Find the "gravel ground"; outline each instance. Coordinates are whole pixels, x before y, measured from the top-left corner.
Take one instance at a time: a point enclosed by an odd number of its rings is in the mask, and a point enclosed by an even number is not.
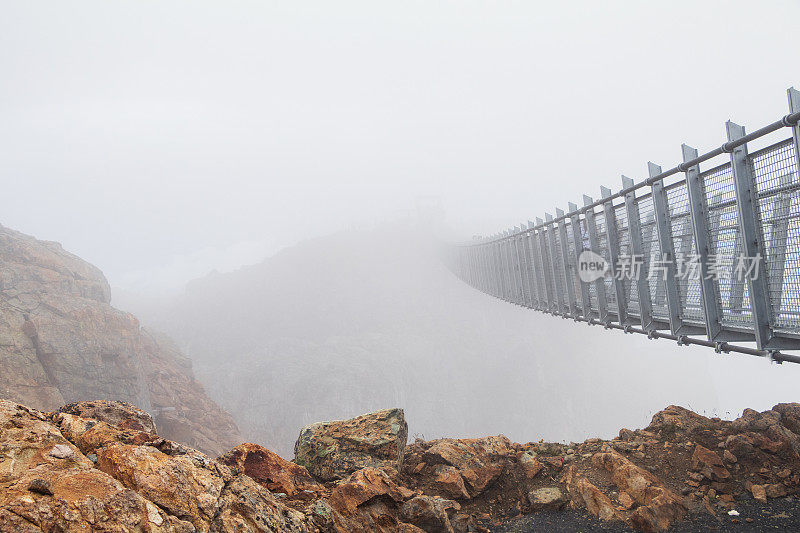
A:
[[[761,504],[749,498],[738,501],[736,509],[740,514],[737,518],[722,513],[716,518],[706,513],[692,516],[670,528],[669,533],[689,533],[715,531],[720,532],[800,532],[800,502],[794,498],[770,500],[767,504]],[[503,526],[492,528],[492,533],[529,533],[533,532],[560,533],[578,533],[598,531],[618,533],[628,533],[636,531],[619,522],[606,523],[588,515],[582,511],[567,510],[559,512],[544,512],[523,516]],[[745,518],[752,518],[753,522],[746,522]]]

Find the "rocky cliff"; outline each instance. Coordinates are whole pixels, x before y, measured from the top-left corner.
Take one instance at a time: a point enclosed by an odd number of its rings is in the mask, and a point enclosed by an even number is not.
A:
[[[19,401],[39,410],[52,410],[63,404],[77,401],[110,399],[131,402],[152,413],[161,434],[210,453],[220,453],[240,440],[238,430],[232,418],[212,401],[194,378],[190,362],[166,337],[142,328],[134,316],[110,306],[110,286],[100,270],[65,250],[58,243],[43,241],[0,226],[0,397]]]

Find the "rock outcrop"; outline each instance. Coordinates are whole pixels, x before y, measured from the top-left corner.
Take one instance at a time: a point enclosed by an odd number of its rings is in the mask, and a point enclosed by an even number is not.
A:
[[[104,276],[98,269],[64,250],[58,243],[42,241],[0,226],[0,398],[12,399],[41,410],[49,411],[67,403],[89,400],[118,400],[132,403],[152,414],[155,424],[163,435],[213,454],[221,453],[241,441],[234,420],[212,401],[193,377],[188,359],[165,337],[143,329],[133,315],[113,308],[110,304],[110,288]]]
[[[387,409],[347,420],[318,423],[304,427],[301,431],[295,447],[295,462],[304,466],[315,476],[326,481],[341,479],[361,468],[372,467],[397,469],[401,466],[408,433],[408,428],[402,409]]]
[[[122,425],[66,413],[46,414],[6,400],[0,400],[0,531],[113,531],[188,532],[269,531],[305,532],[313,530],[304,514],[284,506],[274,495],[250,478],[210,459],[199,451],[161,439],[145,430],[122,427],[141,415],[141,411],[132,409],[127,418],[118,404],[113,420]],[[150,435],[157,440],[141,444],[130,444],[112,439],[90,446],[75,444],[99,425],[104,425],[106,436]],[[99,409],[82,409],[71,406],[70,410],[85,414],[102,413]],[[55,420],[68,425],[70,432],[62,431]],[[89,449],[91,453],[84,454],[80,448]]]
[[[307,493],[315,494],[324,492],[323,488],[309,473],[304,467],[292,462],[287,461],[271,451],[259,445],[245,442],[218,458],[219,462],[234,468],[239,472],[247,475],[273,492],[282,493],[292,497]]]
[[[513,443],[503,435],[476,439],[417,440],[402,447],[407,429],[400,410],[382,411],[339,422],[315,425],[317,434],[302,433],[297,450],[327,458],[315,464],[322,477],[255,444],[241,444],[214,460],[194,448],[160,437],[148,413],[124,402],[91,402],[70,404],[48,414],[0,399],[0,531],[309,532],[414,533],[425,532],[458,533],[523,530],[512,523],[542,511],[557,511],[568,505],[608,522],[617,521],[647,533],[666,531],[682,520],[704,513],[739,521],[737,508],[742,499],[765,503],[777,498],[794,500],[800,491],[800,459],[791,443],[798,438],[800,404],[783,404],[763,413],[748,410],[737,421],[712,420],[672,406],[656,414],[647,429],[624,430],[613,440],[590,439],[569,445],[543,442]]]

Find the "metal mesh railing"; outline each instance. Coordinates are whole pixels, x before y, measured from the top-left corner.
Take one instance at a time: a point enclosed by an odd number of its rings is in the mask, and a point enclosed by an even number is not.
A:
[[[774,355],[780,350],[800,350],[800,178],[798,152],[800,92],[789,90],[793,113],[747,136],[742,127],[727,123],[728,143],[699,157],[694,150],[684,146],[684,162],[666,172],[651,164],[650,178],[638,184],[623,178],[624,188],[615,194],[605,188],[602,201],[586,197],[583,209],[571,204],[571,212],[508,231],[500,235],[459,246],[453,268],[460,277],[484,291],[510,301],[552,313],[688,343],[711,345],[719,350]],[[793,135],[748,155],[746,143],[789,126]],[[741,347],[730,342],[756,342],[757,348]],[[783,361],[794,357],[779,353]]]
[[[563,254],[558,227],[552,227],[548,230],[551,240],[551,252],[553,256],[552,262],[553,268],[553,277],[555,284],[555,290],[558,294],[556,301],[562,305],[567,302],[566,291],[566,270],[563,261]]]
[[[708,207],[707,222],[711,261],[718,280],[718,292],[717,296],[722,314],[722,324],[733,327],[749,327],[754,322],[750,310],[750,299],[744,279],[736,275],[737,264],[736,259],[742,255],[742,245],[738,217],[735,188],[731,164],[727,163],[702,173],[701,178]]]
[[[608,242],[608,237],[606,231],[606,222],[602,213],[600,213],[595,218],[598,246],[600,253],[607,264],[611,264],[610,253]],[[604,278],[607,311],[616,316],[617,304],[617,300],[616,293],[612,279]]]
[[[652,194],[648,193],[637,199],[640,221],[642,248],[642,275],[646,276],[650,299],[652,316],[656,320],[669,321],[669,312],[667,306],[664,276],[659,274],[653,267],[654,262],[661,262],[662,253],[658,238]]]
[[[762,230],[765,246],[770,299],[776,327],[782,330],[793,331],[800,329],[800,226],[798,222],[800,205],[796,148],[792,139],[788,139],[753,154],[751,158],[762,222]]]
[[[702,324],[704,319],[700,301],[701,294],[700,279],[700,273],[689,205],[688,188],[685,181],[680,181],[665,189],[669,211],[670,229],[673,243],[675,248],[674,253],[677,272],[677,288],[680,301],[680,314],[684,321],[696,324]]]
[[[617,226],[618,250],[618,257],[623,259],[634,255],[632,250],[628,224],[627,209],[624,203],[614,208],[615,218]],[[638,293],[634,285],[632,287],[632,276],[625,275],[621,277],[625,299],[625,307],[628,315],[640,317],[640,310]]]
[[[577,250],[574,236],[574,232],[572,227],[571,222],[565,222],[565,232],[567,240],[568,262],[566,266],[566,278],[572,286],[571,290],[574,297],[576,307],[579,311],[583,311],[581,296],[581,286],[577,269],[577,255],[571,251]]]

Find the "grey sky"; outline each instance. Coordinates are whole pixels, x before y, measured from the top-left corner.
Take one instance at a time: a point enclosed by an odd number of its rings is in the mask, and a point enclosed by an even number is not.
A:
[[[705,150],[721,144],[728,117],[754,129],[786,113],[785,88],[800,84],[797,37],[800,2],[393,2],[1,2],[0,28],[0,223],[60,243],[103,269],[114,285],[136,290],[153,290],[176,285],[213,267],[225,269],[252,262],[282,246],[349,225],[392,216],[413,206],[415,195],[441,195],[450,224],[466,233],[499,230],[598,191],[601,183],[618,188],[620,172],[641,179],[648,159],[670,166],[678,162],[681,141]]]

